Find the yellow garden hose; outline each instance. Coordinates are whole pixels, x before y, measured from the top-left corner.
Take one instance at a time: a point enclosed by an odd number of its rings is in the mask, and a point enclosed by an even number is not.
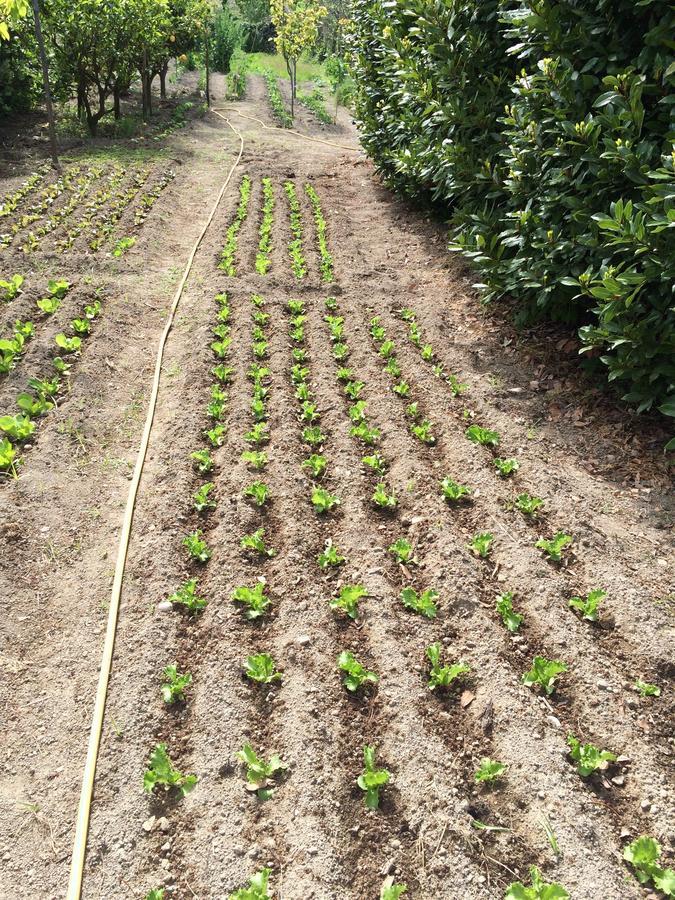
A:
[[[243,137],[226,117],[214,110],[230,127],[241,143],[239,151],[189,257],[180,282],[174,296],[158,347],[150,398],[143,432],[130,486],[123,521],[115,569],[104,644],[78,809],[74,844],[66,900],[80,900],[92,796],[102,729],[118,619],[118,614],[135,504],[148,446],[156,408],[165,347],[185,285],[198,250],[243,153]]]
[[[258,118],[243,113],[235,108],[229,107],[222,107],[221,109],[227,112],[233,112],[241,117],[258,123],[264,128],[268,130],[280,131],[285,133],[294,135],[306,140],[323,144],[352,152],[363,152],[361,147],[353,147],[339,144],[335,142],[306,135],[294,130],[268,124]],[[220,114],[217,108],[212,108],[212,111]]]

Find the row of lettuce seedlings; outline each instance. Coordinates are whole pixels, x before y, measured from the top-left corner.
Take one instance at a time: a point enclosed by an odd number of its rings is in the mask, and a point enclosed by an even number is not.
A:
[[[52,355],[52,370],[27,378],[27,387],[17,395],[16,402],[17,412],[10,411],[0,416],[0,475],[16,478],[22,461],[21,448],[35,438],[40,419],[57,406],[61,395],[70,388],[69,378],[72,360],[79,358],[83,344],[92,332],[94,322],[102,311],[102,296],[97,290],[91,302],[85,304],[76,317],[71,320],[69,329],[56,333]],[[12,336],[0,339],[0,375],[9,373],[20,361],[27,343],[35,334],[34,322],[16,320]],[[51,280],[48,284],[47,296],[37,301],[38,308],[45,317],[53,315],[60,306],[70,289],[70,283],[64,280]],[[20,283],[16,277],[12,284],[20,289]]]
[[[290,236],[287,248],[292,273],[299,282],[307,276],[308,268],[303,246],[304,233],[302,210],[295,182],[288,180],[282,185],[288,204]],[[245,173],[239,187],[239,202],[234,216],[226,232],[225,242],[219,256],[218,268],[231,278],[237,274],[237,257],[239,234],[249,212],[252,184],[250,176]],[[255,258],[255,269],[258,274],[265,275],[269,272],[272,264],[273,232],[275,201],[274,186],[271,178],[263,177],[261,181],[263,199],[261,219],[258,231],[258,245]],[[317,249],[322,282],[328,283],[334,280],[334,265],[327,241],[327,226],[317,192],[310,183],[306,183],[304,189],[310,204],[315,225]]]
[[[407,402],[406,413],[414,421],[419,418],[419,404],[412,399],[410,384],[401,377],[401,369],[396,359],[394,343],[387,337],[378,315],[370,320],[371,336],[388,373],[395,381],[392,391]],[[584,780],[598,775],[604,780],[604,771],[610,766],[625,759],[589,743],[583,743],[568,729],[569,757]],[[432,347],[424,342],[413,310],[405,308],[400,311],[401,318],[407,323],[409,340],[419,349],[422,360],[433,367],[434,375],[448,384],[454,398],[466,389],[455,377],[445,372],[436,358]],[[667,885],[672,872],[660,866],[660,848],[654,838],[643,835],[626,847],[624,856],[634,867],[639,878],[646,872],[640,868],[639,858],[645,852],[653,869],[652,883],[657,886]],[[522,678],[524,685],[539,688],[546,698],[555,692],[557,678],[569,669],[564,662],[535,654],[531,668]],[[472,423],[466,429],[466,439],[491,450],[497,478],[511,478],[518,472],[519,464],[515,458],[504,458],[496,455],[501,436],[493,430]],[[593,624],[598,622],[600,604],[607,594],[603,589],[593,588],[586,595],[569,597],[568,604],[581,620]],[[552,565],[560,568],[565,553],[572,544],[572,536],[557,530],[551,538],[538,538],[535,545]],[[524,622],[524,616],[513,608],[514,591],[500,591],[495,602],[496,612],[509,632],[516,633]],[[443,497],[449,506],[472,503],[474,497],[471,489],[446,476],[439,485]],[[495,538],[492,532],[482,531],[473,535],[466,547],[479,559],[486,560],[490,558]],[[527,493],[520,493],[512,505],[531,523],[535,521],[543,500]],[[507,768],[497,761],[485,759],[476,775],[477,780],[489,782],[501,778]],[[425,444],[433,445],[435,441],[429,420],[421,419],[421,431],[411,425],[410,431]],[[661,695],[659,686],[638,679],[633,687],[644,697]],[[533,886],[538,883],[545,888],[538,871],[532,869]],[[454,667],[454,677],[460,677],[467,669],[458,664]],[[428,647],[427,655],[434,666],[435,651]],[[553,889],[564,890],[560,885],[553,885]],[[430,607],[426,615],[434,614]]]

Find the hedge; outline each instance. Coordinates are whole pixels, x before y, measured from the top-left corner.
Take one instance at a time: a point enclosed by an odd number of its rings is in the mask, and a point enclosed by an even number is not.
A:
[[[675,6],[665,0],[514,0],[355,0],[353,55],[358,88],[356,113],[364,145],[387,184],[407,194],[439,202],[449,209],[450,249],[467,257],[480,275],[480,288],[489,301],[508,295],[517,299],[522,322],[544,316],[578,325],[583,351],[604,363],[609,380],[621,386],[624,398],[640,411],[656,407],[666,415],[675,416]]]

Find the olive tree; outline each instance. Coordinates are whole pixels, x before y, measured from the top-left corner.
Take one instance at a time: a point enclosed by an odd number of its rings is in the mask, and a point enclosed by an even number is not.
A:
[[[317,42],[319,22],[327,15],[327,9],[314,0],[270,0],[270,10],[272,22],[276,30],[275,44],[278,52],[284,57],[291,84],[291,116],[293,116],[297,87],[297,63],[299,58]]]

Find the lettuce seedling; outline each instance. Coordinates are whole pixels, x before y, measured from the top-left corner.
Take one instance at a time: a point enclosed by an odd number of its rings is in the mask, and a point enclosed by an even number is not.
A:
[[[542,550],[547,556],[550,561],[556,562],[560,562],[562,558],[562,551],[572,543],[572,537],[562,532],[557,532],[553,538],[549,540],[542,538],[536,542],[535,547]]]
[[[304,363],[308,361],[308,354],[306,350],[298,347],[294,347],[291,352],[293,359],[295,363],[300,364]]]
[[[510,632],[514,633],[518,631],[524,619],[524,616],[514,611],[513,606],[513,592],[504,592],[496,598],[496,609],[502,619],[503,623]]]
[[[252,534],[244,536],[241,540],[240,545],[242,549],[255,551],[261,555],[270,558],[276,555],[276,551],[272,548],[268,548],[264,540],[265,529],[261,527]]]
[[[18,414],[14,416],[6,415],[0,417],[0,431],[4,432],[8,437],[16,441],[26,441],[34,432],[36,427],[29,417],[25,415]]]
[[[422,358],[426,361],[432,361],[434,357],[434,353],[433,349],[431,345],[426,345],[421,348],[421,352]]]
[[[264,800],[270,799],[275,790],[274,777],[288,767],[277,754],[273,754],[268,763],[257,755],[250,744],[245,744],[241,751],[237,752],[237,758],[247,767],[246,778],[251,790],[255,791],[259,799]]]
[[[302,402],[307,401],[311,399],[312,395],[309,385],[305,382],[301,382],[303,383],[298,384],[295,392],[295,398]]]
[[[325,514],[340,505],[340,499],[322,487],[315,487],[312,492],[311,497],[311,502],[318,513]]]
[[[539,685],[549,697],[555,691],[555,683],[557,676],[568,671],[567,665],[561,661],[549,660],[541,656],[535,656],[531,670],[523,675],[522,682],[527,686]]]
[[[583,777],[587,777],[597,770],[602,770],[606,769],[609,763],[616,761],[617,757],[612,753],[605,750],[601,750],[592,744],[588,743],[582,745],[574,735],[568,733],[567,742],[570,748],[569,755],[577,764],[577,773]]]
[[[402,374],[402,370],[395,357],[388,358],[387,364],[385,366],[384,371],[394,379],[399,379]]]
[[[251,297],[251,301],[255,308],[261,308],[264,304],[264,299],[261,295],[257,294],[253,294]]]
[[[428,618],[435,618],[437,614],[437,607],[435,602],[439,596],[438,592],[433,589],[428,589],[419,594],[411,587],[406,587],[401,592],[401,599],[404,605],[408,608],[423,615]]]
[[[452,682],[464,674],[470,672],[470,667],[463,663],[454,664],[450,666],[445,666],[441,665],[441,644],[437,642],[431,645],[426,649],[425,654],[431,665],[430,669],[428,685],[431,690],[438,688],[448,688]]]
[[[71,326],[76,334],[84,336],[89,335],[91,328],[91,324],[88,318],[76,318],[71,321]]]
[[[68,338],[64,333],[58,333],[55,338],[55,342],[57,346],[67,353],[74,353],[80,350],[81,346],[81,339],[76,336]]]
[[[392,358],[395,353],[395,346],[393,341],[389,340],[385,340],[381,345],[379,349],[379,353],[383,358],[388,359]]]
[[[152,794],[157,786],[163,786],[166,791],[177,788],[182,796],[186,796],[196,786],[198,779],[196,775],[185,775],[173,767],[167,752],[167,747],[166,743],[160,743],[154,749],[150,755],[147,769],[144,774],[143,781],[144,790]]]
[[[410,429],[411,433],[421,441],[426,444],[431,445],[435,443],[436,439],[432,432],[433,424],[431,421],[425,419],[417,424],[411,424]]]
[[[251,403],[251,411],[255,423],[258,424],[264,422],[267,418],[267,414],[264,401],[262,398],[255,396],[254,397]]]
[[[67,362],[60,357],[56,356],[53,359],[52,363],[55,371],[61,375],[66,376],[70,373],[71,364]]]
[[[36,393],[39,397],[46,398],[53,398],[59,391],[61,384],[59,377],[55,377],[50,380],[46,379],[33,378],[29,378],[28,384]]]
[[[625,848],[623,856],[625,860],[629,862],[635,871],[635,876],[642,885],[650,882],[667,897],[675,897],[675,871],[671,869],[663,869],[660,864],[661,847],[655,839],[646,835],[642,835]]]
[[[269,500],[269,490],[266,484],[260,481],[256,481],[245,488],[243,493],[245,497],[251,498],[257,506],[261,507]]]
[[[299,315],[303,313],[305,306],[305,302],[300,299],[292,299],[288,301],[288,308],[292,315]]]
[[[201,449],[190,454],[190,457],[193,461],[195,467],[200,474],[208,474],[214,468],[214,462],[208,449]]]
[[[242,604],[244,609],[244,617],[248,620],[254,620],[263,616],[270,603],[269,599],[264,593],[264,584],[259,582],[252,588],[245,586],[241,586],[235,589],[232,593],[231,598],[233,602],[237,602]]]
[[[325,301],[325,307],[330,311],[334,311],[338,309],[337,299],[334,297],[328,297]]]
[[[202,433],[208,440],[212,447],[216,448],[222,446],[225,440],[227,433],[227,429],[225,425],[218,423],[211,429],[204,430]]]
[[[165,900],[165,890],[162,888],[156,888],[150,890],[145,896],[144,900]]]
[[[475,424],[470,426],[466,429],[465,436],[473,442],[485,446],[490,446],[495,447],[499,444],[500,436],[498,432],[483,428]]]
[[[393,544],[388,547],[388,552],[392,554],[397,562],[405,565],[417,562],[416,561],[413,556],[413,546],[404,538],[398,538]]]
[[[387,467],[386,462],[379,452],[377,452],[362,458],[363,464],[370,468],[380,477],[386,473]]]
[[[378,676],[374,672],[366,670],[357,660],[353,654],[349,651],[342,651],[339,656],[337,662],[338,668],[345,673],[343,683],[347,690],[354,693],[365,683],[377,684],[379,680]]]
[[[4,437],[0,439],[0,471],[7,471],[16,477],[16,466],[18,462],[16,455],[16,451],[13,445],[9,439]]]
[[[211,348],[215,356],[219,359],[224,359],[228,356],[231,344],[231,338],[226,338],[224,339],[215,341],[211,343]]]
[[[165,681],[161,686],[161,692],[162,698],[167,705],[171,705],[179,701],[185,701],[185,692],[192,682],[192,676],[189,672],[179,673],[176,663],[164,667],[162,674]]]
[[[482,532],[475,535],[467,546],[477,557],[485,559],[490,555],[491,548],[494,541],[494,535],[489,532]]]
[[[20,292],[21,287],[24,282],[24,276],[15,273],[9,280],[0,280],[0,290],[2,293],[1,299],[7,302],[9,302],[16,298]]]
[[[503,776],[506,772],[507,766],[497,761],[487,758],[482,758],[479,767],[474,776],[476,782],[480,783],[487,782],[491,782]]]
[[[633,686],[636,691],[643,697],[659,697],[661,693],[660,689],[657,685],[645,682],[638,679],[635,682]]]
[[[344,394],[350,399],[354,401],[358,399],[365,385],[365,383],[361,381],[348,381],[344,387]]]
[[[418,400],[409,404],[406,408],[406,415],[410,418],[414,420],[418,419],[419,413],[419,405]]]
[[[393,391],[400,396],[406,398],[410,397],[410,386],[408,382],[402,380],[393,386]]]
[[[320,426],[308,426],[302,429],[302,440],[311,447],[318,447],[323,444],[325,440],[325,436],[322,431]]]
[[[212,551],[203,539],[203,533],[200,529],[188,535],[183,539],[182,543],[186,548],[191,558],[201,563],[205,563],[212,557]]]
[[[207,406],[207,415],[216,422],[223,419],[226,411],[226,407],[224,401],[218,400],[212,400]]]
[[[264,868],[250,878],[249,887],[239,889],[229,895],[228,900],[271,900],[268,890],[269,877],[272,871],[268,868]]]
[[[43,397],[36,397],[31,394],[26,392],[21,392],[18,396],[16,401],[17,405],[22,412],[30,418],[35,418],[43,415],[54,407],[54,404]]]
[[[366,421],[366,415],[365,413],[367,406],[366,402],[362,400],[358,400],[351,405],[348,409],[348,414],[352,422],[356,424]]]
[[[339,342],[341,343],[335,343],[333,347],[333,355],[337,362],[344,363],[348,359],[350,355],[350,351],[347,344]]]
[[[48,315],[52,315],[59,309],[61,302],[58,298],[52,297],[47,298],[43,298],[36,301],[36,305],[41,311]]]
[[[272,656],[263,653],[247,657],[244,670],[246,677],[259,683],[269,684],[274,681],[282,679],[282,673],[276,670],[276,665]]]
[[[184,607],[189,614],[192,615],[204,609],[207,604],[207,600],[197,594],[197,579],[189,579],[173,594],[168,599],[170,603],[179,605]]]
[[[368,809],[379,809],[379,794],[380,789],[389,782],[391,775],[386,769],[377,769],[375,763],[375,748],[371,746],[365,746],[363,751],[364,753],[364,770],[357,780],[357,784],[365,793],[365,804]]]
[[[242,460],[253,469],[257,471],[264,469],[268,461],[268,457],[266,451],[244,451],[241,456]]]
[[[220,363],[211,369],[211,374],[222,384],[227,384],[231,383],[233,371],[233,367],[227,366],[221,363]]]
[[[319,553],[317,557],[318,563],[322,569],[326,569],[329,567],[337,567],[345,562],[345,557],[340,555],[333,543],[331,538],[327,538],[325,545],[324,550]]]
[[[327,461],[325,456],[318,454],[312,454],[301,463],[302,467],[309,470],[313,478],[319,478],[324,474],[327,465]]]
[[[48,292],[50,295],[59,299],[64,299],[70,288],[70,283],[65,280],[59,280],[53,279],[48,282]]]
[[[318,410],[316,404],[309,401],[304,401],[301,405],[300,420],[305,422],[312,423],[319,421],[321,417],[321,415]]]
[[[397,505],[397,499],[393,493],[389,494],[387,491],[387,485],[383,482],[378,482],[371,498],[375,505],[382,509],[389,510],[395,509]]]
[[[244,438],[247,442],[258,446],[269,442],[270,438],[269,432],[267,426],[264,422],[256,422],[249,431],[245,433]]]
[[[210,498],[210,494],[214,489],[216,485],[212,482],[208,482],[203,485],[197,490],[193,496],[193,505],[195,510],[199,513],[206,512],[216,508],[216,501]]]
[[[370,332],[371,336],[376,343],[381,343],[385,340],[386,336],[386,332],[384,328],[376,323],[371,326]]]
[[[381,888],[380,895],[380,900],[399,900],[405,892],[407,894],[407,884],[394,884],[391,876],[386,879]]]
[[[569,606],[581,614],[582,619],[592,622],[597,622],[598,618],[598,609],[600,604],[606,596],[606,592],[601,589],[595,589],[590,591],[586,598],[573,596],[569,601]]]
[[[530,517],[535,516],[538,510],[543,504],[544,501],[540,498],[530,495],[527,493],[519,494],[514,502],[514,507],[525,515]]]
[[[511,883],[504,897],[504,900],[570,900],[570,896],[566,889],[558,883],[550,883],[544,882],[538,869],[536,866],[531,866],[529,870],[532,887],[525,886],[520,882]]]
[[[470,498],[471,493],[469,488],[456,482],[448,476],[441,481],[441,489],[443,497],[450,503],[456,503]]]
[[[334,610],[342,610],[350,619],[357,619],[359,601],[363,598],[367,596],[367,590],[361,585],[344,585],[340,590],[339,596],[330,601],[330,608]]]
[[[350,382],[353,378],[353,371],[346,367],[339,367],[336,374],[337,378],[340,382],[345,383]]]

